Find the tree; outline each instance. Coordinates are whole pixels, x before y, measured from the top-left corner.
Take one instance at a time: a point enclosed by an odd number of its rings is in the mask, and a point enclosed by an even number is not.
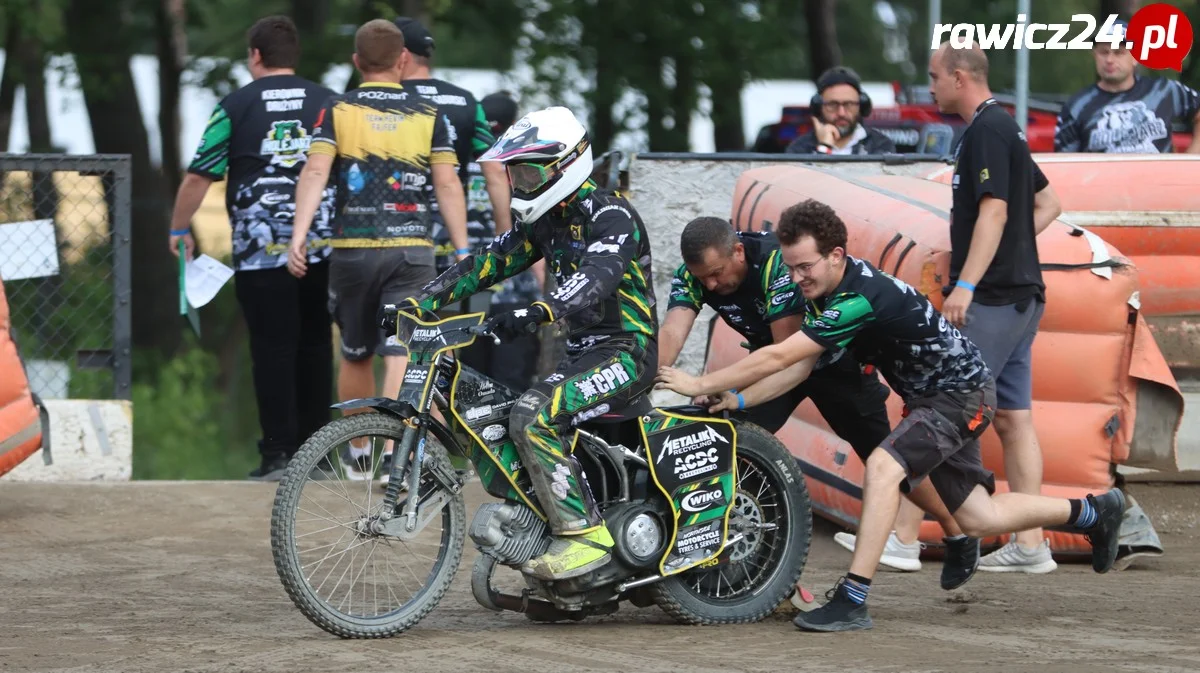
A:
[[[16,93],[19,82],[19,60],[15,58],[10,58],[6,56],[2,74],[0,74],[0,151],[7,151]],[[20,21],[9,13],[5,33],[4,47],[6,55],[16,53],[20,32]]]
[[[159,65],[159,120],[162,166],[167,188],[172,194],[177,190],[182,180],[182,158],[180,144],[180,120],[179,116],[180,80],[186,63],[187,53],[186,18],[185,0],[155,0],[156,52]]]
[[[175,261],[167,252],[168,192],[161,174],[151,163],[148,139],[135,88],[130,63],[134,38],[130,24],[123,20],[126,14],[141,8],[132,0],[113,0],[104,4],[88,0],[70,0],[69,11],[65,13],[67,42],[73,52],[97,153],[131,154],[132,160],[132,258],[136,260],[132,270],[133,312],[132,338],[135,347],[171,354],[179,344],[180,332],[177,315]]]
[[[805,13],[807,21],[812,68],[811,72],[814,79],[827,69],[842,64],[842,55],[838,41],[836,18],[836,0],[805,0]]]

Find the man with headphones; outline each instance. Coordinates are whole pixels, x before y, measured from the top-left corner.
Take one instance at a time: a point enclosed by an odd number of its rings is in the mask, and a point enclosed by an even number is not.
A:
[[[885,135],[864,126],[861,121],[871,113],[871,99],[862,89],[858,75],[850,68],[835,66],[821,74],[817,81],[817,94],[810,100],[810,112],[814,128],[807,133],[797,138],[786,148],[785,153],[809,154],[816,153],[841,155],[852,154],[880,154],[897,152],[894,143]]]

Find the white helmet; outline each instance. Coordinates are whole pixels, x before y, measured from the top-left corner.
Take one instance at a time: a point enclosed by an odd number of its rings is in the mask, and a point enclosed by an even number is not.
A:
[[[589,178],[593,169],[592,153],[587,132],[568,108],[556,106],[529,113],[512,125],[478,161],[497,161],[505,164],[512,189],[511,207],[520,221],[528,223],[538,219],[552,207],[574,194]]]

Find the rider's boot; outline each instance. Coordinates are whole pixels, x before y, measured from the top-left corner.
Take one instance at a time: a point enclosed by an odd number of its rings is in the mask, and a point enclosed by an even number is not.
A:
[[[564,535],[554,536],[546,553],[525,563],[522,567],[523,572],[544,580],[561,580],[576,577],[598,569],[609,562],[614,541],[606,526],[602,523],[598,526]]]

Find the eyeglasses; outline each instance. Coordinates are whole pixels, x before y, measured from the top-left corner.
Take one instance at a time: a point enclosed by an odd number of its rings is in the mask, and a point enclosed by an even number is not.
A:
[[[840,108],[844,109],[848,112],[856,112],[860,106],[860,101],[825,101],[822,105],[822,111],[829,113],[834,113]]]
[[[794,265],[790,267],[794,272],[805,276],[810,275],[814,267],[819,263],[827,259],[827,256],[822,256],[816,260],[800,264]]]

